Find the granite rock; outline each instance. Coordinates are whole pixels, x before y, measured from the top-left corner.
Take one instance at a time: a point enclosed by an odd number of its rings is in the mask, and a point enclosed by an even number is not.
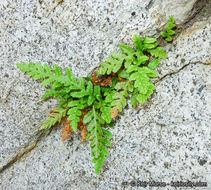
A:
[[[198,64],[191,64],[177,74],[169,76],[157,83],[157,89],[150,103],[145,106],[135,110],[129,107],[120,118],[115,127],[111,130],[114,135],[113,141],[113,145],[110,150],[110,155],[103,168],[100,176],[96,177],[92,167],[90,152],[88,144],[79,145],[80,141],[80,137],[76,135],[64,144],[61,140],[61,129],[55,129],[44,140],[40,142],[36,148],[26,155],[19,161],[1,174],[2,184],[3,189],[15,189],[20,186],[23,189],[123,189],[122,182],[140,181],[160,181],[164,182],[179,181],[199,181],[206,182],[210,185],[211,166],[210,141],[210,107],[208,107],[209,96],[209,92],[211,85],[209,76],[211,69],[210,65]]]
[[[198,0],[190,0],[186,1],[182,0],[174,1],[175,0],[171,0],[167,1],[155,1],[154,5],[155,9],[152,15],[156,15],[155,16],[158,21],[164,19],[168,18],[171,16],[173,16],[176,20],[177,23],[180,24],[186,21],[186,20],[192,13],[193,8],[197,1]],[[152,0],[151,2],[153,2]]]
[[[120,117],[112,131],[114,135],[113,142],[108,159],[99,178],[95,175],[91,161],[89,145],[85,143],[79,146],[80,140],[78,134],[64,144],[61,140],[61,128],[54,128],[50,134],[40,139],[37,130],[48,114],[51,109],[57,105],[55,100],[42,101],[40,97],[46,90],[36,81],[32,80],[17,69],[15,64],[22,62],[40,62],[52,65],[56,63],[63,68],[70,67],[76,76],[88,76],[111,51],[116,50],[119,42],[132,43],[131,38],[134,33],[146,35],[152,35],[162,27],[174,10],[173,14],[178,24],[182,23],[192,15],[196,0],[164,1],[160,0],[120,1],[68,1],[31,0],[15,1],[9,0],[0,2],[0,124],[0,168],[4,167],[20,153],[22,158],[0,173],[0,181],[1,189],[115,189],[124,189],[120,184],[124,181],[138,180],[173,181],[179,180],[204,181],[210,183],[211,174],[210,125],[210,93],[211,89],[210,76],[211,51],[210,46],[210,17],[197,22],[180,34],[174,42],[164,47],[170,57],[162,63],[158,70],[160,79],[155,80],[157,90],[149,101],[135,110],[129,106]],[[37,143],[33,149],[26,154],[21,155],[27,145]]]
[[[158,6],[159,2],[163,7],[163,1],[159,0],[155,2],[150,0],[130,1],[108,1],[104,2],[98,1],[72,1],[30,0],[16,1],[9,0],[0,2],[0,74],[1,78],[0,83],[0,108],[1,123],[0,127],[1,139],[1,147],[0,168],[9,161],[33,139],[36,140],[37,129],[52,108],[56,106],[56,101],[43,102],[40,98],[45,89],[37,82],[32,80],[19,71],[15,64],[22,62],[34,62],[47,63],[51,65],[57,64],[63,68],[70,67],[76,76],[88,76],[110,52],[117,49],[117,45],[123,41],[131,43],[132,34],[144,31],[150,27],[150,31],[156,31],[168,19],[168,15],[162,17],[158,24],[153,14],[156,10],[161,10]],[[180,14],[192,10],[184,8],[175,17],[179,23],[183,21],[179,19]],[[181,1],[181,4],[174,5],[182,8],[184,3],[190,6],[194,5],[193,1],[186,3]],[[187,13],[183,18],[189,17]]]

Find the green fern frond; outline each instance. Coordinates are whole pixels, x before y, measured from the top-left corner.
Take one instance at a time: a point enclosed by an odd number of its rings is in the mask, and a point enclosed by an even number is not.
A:
[[[95,167],[95,172],[96,172],[98,176],[103,165],[103,163],[106,159],[106,155],[107,157],[109,154],[107,147],[111,146],[111,143],[109,139],[113,138],[112,137],[112,135],[109,131],[102,128],[102,124],[104,124],[104,121],[95,109],[94,105],[91,110],[86,114],[83,120],[84,123],[88,125],[87,129],[90,134],[91,138],[92,136],[92,141],[90,144],[90,146],[92,150],[91,156],[93,157],[92,162],[95,163],[94,169]]]
[[[121,52],[111,52],[111,57],[109,57],[105,58],[105,62],[100,64],[102,65],[96,70],[98,71],[96,71],[98,75],[102,75],[109,74],[107,75],[111,74],[111,72],[117,73],[122,66],[123,60],[124,60],[126,56],[125,55],[120,53]]]
[[[129,56],[129,55],[133,55],[135,52],[135,50],[129,46],[125,44],[120,44],[119,47],[122,51],[123,53]]]
[[[152,49],[158,46],[158,43],[156,38],[146,37],[143,39],[139,37],[139,36],[135,34],[133,37],[133,39],[134,45],[137,51],[142,53],[140,54],[143,55],[143,51],[145,51],[149,49]]]
[[[113,97],[112,99],[113,95],[117,92],[114,90],[110,89],[109,91],[104,93],[105,98],[104,101],[110,105],[111,105],[112,101],[113,103]]]
[[[136,107],[136,106],[139,102],[137,99],[137,97],[139,93],[139,92],[136,88],[133,92],[131,97],[130,98],[130,102],[132,106],[132,107]]]
[[[111,52],[110,57],[105,58],[105,62],[101,64],[97,71],[97,75],[104,75],[99,77],[97,81],[92,78],[86,77],[82,77],[76,78],[68,67],[64,74],[59,66],[55,65],[51,68],[46,64],[42,65],[39,63],[18,63],[17,66],[21,71],[25,72],[35,80],[42,79],[42,85],[50,87],[41,98],[55,97],[61,107],[57,108],[54,108],[50,113],[46,121],[44,121],[39,130],[48,129],[56,124],[61,122],[64,117],[69,121],[71,121],[71,126],[74,131],[78,130],[78,125],[82,118],[85,125],[82,132],[83,139],[91,141],[90,146],[92,151],[91,156],[93,157],[92,162],[96,164],[94,167],[97,174],[99,174],[105,160],[109,153],[108,148],[111,144],[110,140],[112,137],[112,133],[102,127],[112,125],[112,118],[116,117],[123,109],[127,103],[127,99],[130,98],[130,104],[134,107],[139,103],[143,104],[153,92],[155,88],[151,80],[152,77],[157,77],[157,73],[154,71],[160,63],[160,59],[164,59],[167,58],[167,54],[162,48],[158,46],[158,42],[156,38],[147,37],[142,38],[135,34],[133,37],[134,48],[124,44],[118,45],[122,52]],[[172,36],[176,32],[172,30],[176,25],[173,17],[171,17],[165,27],[165,32],[161,32],[161,35],[168,41],[172,41]],[[108,80],[109,85],[106,85]]]
[[[132,92],[132,96],[130,98],[130,102],[133,107],[137,107],[135,106],[139,103],[143,104],[150,96],[153,92],[155,88],[154,87],[153,83],[150,82],[148,86],[148,88],[146,92],[145,93],[145,94],[140,92],[138,89],[136,89]]]
[[[144,56],[144,51],[151,51],[158,46],[158,43],[156,39],[154,38],[145,37],[144,39],[140,38],[138,35],[134,35],[133,39],[135,48],[136,48],[136,51],[128,46],[123,44],[121,45],[120,46],[121,50],[128,56],[126,57],[125,58],[125,68],[128,68],[131,64],[140,65],[145,64],[149,59],[149,57],[145,55]],[[159,52],[160,54],[158,55],[161,55],[161,52]]]
[[[67,113],[68,117],[67,120],[71,121],[71,125],[74,132],[76,132],[78,125],[79,120],[80,122],[80,117],[82,114],[81,110],[85,108],[86,106],[87,108],[87,104],[86,99],[81,99],[79,100],[73,100],[69,101],[67,107],[69,108]]]
[[[101,89],[99,85],[95,85],[94,88],[94,97],[99,101],[101,101],[102,100]]]
[[[172,37],[171,36],[175,34],[175,31],[171,29],[175,28],[176,24],[175,26],[175,21],[173,17],[174,16],[171,16],[168,22],[164,27],[164,28],[166,32],[162,32],[160,33],[162,37],[166,39],[168,42],[172,41]]]
[[[122,70],[118,72],[118,74],[121,78],[128,79],[129,78],[129,74],[125,71],[127,70]]]
[[[136,100],[137,99],[139,103],[143,104],[149,97],[153,92],[155,88],[153,83],[151,81],[148,86],[148,88],[146,92],[145,93],[141,93],[139,92],[140,93],[136,96]]]
[[[63,76],[63,74],[61,68],[55,64],[54,67],[54,68],[53,72],[49,66],[50,65],[44,64],[44,66],[43,66],[39,63],[28,63],[30,64],[22,63],[18,63],[17,66],[21,71],[26,72],[27,75],[32,76],[32,78],[36,80],[40,79],[44,79],[41,84],[44,86],[50,85],[51,83],[56,82],[57,82],[57,86],[59,84],[61,84],[65,86],[73,86],[77,87],[77,85],[75,85],[75,81],[76,81],[75,77],[74,77],[69,69],[66,69],[67,75],[68,76]]]
[[[147,50],[155,48],[158,46],[158,43],[155,38],[154,38],[147,39],[145,42],[146,37],[144,40],[144,50]],[[155,42],[154,40],[155,39]]]
[[[130,81],[126,81],[124,82],[120,82],[116,84],[115,89],[117,90],[119,90],[124,89],[122,90],[133,92],[134,86],[133,82],[131,83]]]
[[[158,48],[148,50],[148,51],[151,55],[162,59],[166,59],[168,57],[166,52],[160,47],[156,47]]]
[[[74,98],[81,98],[85,97],[87,98],[87,102],[88,106],[92,105],[95,99],[99,100],[100,101],[102,99],[100,90],[100,86],[98,85],[92,85],[94,84],[90,81],[87,82],[87,85],[85,85],[84,79],[80,77],[78,80],[78,84],[77,88],[79,89],[74,89],[74,90],[70,92],[70,96]]]
[[[117,73],[119,71],[125,61],[124,67],[128,69],[129,65],[134,64],[139,65],[144,64],[149,60],[149,56],[144,55],[143,51],[148,51],[152,54],[161,58],[166,57],[166,55],[164,51],[163,52],[161,48],[155,48],[159,45],[158,44],[157,40],[154,38],[146,37],[142,40],[138,35],[134,35],[133,39],[136,50],[135,50],[129,46],[124,44],[120,44],[119,47],[122,51],[122,53],[118,52],[113,52],[111,53],[111,57],[105,58],[105,62],[101,63],[101,65],[97,70],[97,74],[100,75],[111,74],[111,72]]]
[[[112,97],[113,101],[111,103],[112,109],[115,109],[119,111],[120,112],[122,112],[123,107],[125,107],[127,103],[126,102],[126,98],[128,95],[127,91],[123,90],[125,91],[116,92]]]
[[[153,70],[158,67],[160,63],[160,59],[155,59],[150,62],[149,63],[147,67]]]
[[[60,123],[62,118],[66,116],[67,109],[65,108],[63,108],[59,107],[61,108],[54,108],[48,117],[46,121],[44,121],[40,128],[39,129],[39,130],[48,129],[55,125],[56,123]]]
[[[150,77],[157,77],[157,73],[148,67],[138,67],[135,65],[131,65],[127,71],[130,74],[129,81],[134,81],[134,88],[136,88],[138,90],[139,94],[137,94],[136,99],[137,100],[141,103],[145,103],[144,102],[152,93],[154,89],[154,84],[150,81]],[[133,96],[132,100],[134,98]]]
[[[112,119],[110,109],[111,111],[111,107],[103,106],[100,108],[100,110],[102,114],[103,119],[107,122],[106,123],[110,124],[108,123],[110,123]]]
[[[45,92],[46,93],[42,95],[42,99],[48,98],[51,97],[55,97],[59,95],[60,93],[60,92],[55,90],[55,89],[52,88],[48,90]]]
[[[149,37],[145,37],[144,40],[144,44],[153,44],[158,41],[157,40],[156,38]]]
[[[133,42],[135,47],[138,52],[142,52],[144,47],[144,43],[143,45],[144,41],[142,38],[135,34],[133,37]],[[142,54],[143,56],[143,53]]]

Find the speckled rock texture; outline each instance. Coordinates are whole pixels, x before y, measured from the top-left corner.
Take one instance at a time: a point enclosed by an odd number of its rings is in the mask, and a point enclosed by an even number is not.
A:
[[[132,44],[132,34],[149,35],[155,35],[171,15],[175,17],[177,24],[182,24],[187,21],[194,12],[197,1],[193,0],[186,1],[160,0],[91,1],[61,0],[54,1],[46,0],[24,0],[20,1],[6,0],[0,2],[0,170],[0,188],[5,190],[42,189],[131,189],[130,185],[123,186],[122,182],[135,180],[146,181],[203,181],[208,183],[207,190],[211,189],[211,65],[211,33],[211,18],[207,16],[201,18],[180,33],[175,39],[173,43],[165,45],[169,58],[161,63],[158,69],[159,78],[155,80],[156,91],[153,95],[144,105],[134,109],[128,106],[112,128],[113,138],[109,156],[98,178],[94,172],[91,160],[89,144],[80,145],[80,139],[77,134],[64,144],[61,140],[61,128],[55,128],[48,134],[40,135],[37,130],[52,108],[56,106],[56,100],[41,101],[41,97],[45,90],[38,82],[31,79],[18,70],[15,64],[22,62],[38,62],[52,65],[56,63],[63,68],[67,67],[71,68],[76,76],[89,76],[102,60],[106,56],[112,51],[117,49],[118,44],[122,42]]]

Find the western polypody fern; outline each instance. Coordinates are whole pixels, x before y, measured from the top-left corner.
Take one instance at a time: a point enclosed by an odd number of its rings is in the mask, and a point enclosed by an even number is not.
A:
[[[61,123],[64,118],[68,120],[74,132],[77,130],[81,117],[83,111],[86,110],[83,120],[84,125],[86,125],[87,135],[86,141],[91,140],[90,146],[92,150],[91,156],[93,157],[92,163],[95,163],[95,170],[98,175],[105,160],[109,153],[107,148],[111,145],[110,139],[112,138],[112,134],[107,129],[113,118],[112,111],[121,112],[127,104],[128,97],[133,107],[135,107],[139,102],[143,104],[152,93],[155,87],[150,78],[156,77],[157,73],[153,70],[159,65],[161,58],[167,58],[166,52],[160,47],[158,47],[158,41],[154,38],[146,37],[143,39],[136,35],[135,34],[133,40],[135,48],[132,48],[124,44],[119,45],[122,52],[112,52],[110,57],[105,58],[105,62],[102,63],[96,72],[101,78],[112,76],[112,80],[111,85],[103,86],[95,84],[90,78],[76,78],[73,74],[71,70],[67,68],[64,76],[60,66],[54,65],[53,71],[46,63],[43,67],[40,63],[28,63],[30,64],[23,63],[17,64],[20,70],[33,77],[33,79],[43,79],[41,84],[44,86],[50,86],[50,90],[49,88],[42,97],[43,98],[55,97],[60,102],[60,107],[55,108],[51,111],[47,120],[45,120],[39,130],[51,128],[57,123]]]

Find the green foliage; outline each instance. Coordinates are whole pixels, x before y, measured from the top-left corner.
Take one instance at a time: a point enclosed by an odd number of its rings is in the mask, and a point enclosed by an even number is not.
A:
[[[105,123],[110,123],[112,119],[111,116],[111,111],[110,113],[111,107],[108,107],[104,106],[100,108],[101,114],[102,112],[102,118],[107,122]]]
[[[112,52],[110,57],[105,58],[105,62],[103,62],[97,70],[97,75],[107,80],[112,80],[112,85],[110,81],[105,85],[98,85],[88,77],[83,78],[83,77],[76,78],[70,69],[66,69],[64,74],[59,66],[54,65],[52,70],[46,63],[43,67],[40,63],[20,63],[16,66],[22,71],[36,80],[40,79],[43,86],[48,86],[48,89],[42,97],[43,98],[55,98],[59,103],[60,107],[53,109],[50,113],[48,118],[43,123],[39,129],[41,130],[50,128],[57,123],[61,123],[62,119],[65,118],[69,121],[74,132],[77,130],[83,118],[83,122],[86,126],[88,134],[84,137],[87,141],[91,141],[90,146],[92,151],[91,156],[93,157],[92,161],[95,165],[94,167],[97,174],[99,174],[105,160],[109,153],[108,148],[111,144],[110,139],[112,138],[112,134],[104,128],[111,126],[113,117],[116,117],[119,112],[122,112],[123,108],[127,105],[127,100],[130,99],[130,103],[134,107],[139,103],[143,104],[153,92],[155,88],[151,78],[157,77],[157,72],[153,71],[160,65],[160,59],[164,59],[167,58],[167,54],[159,45],[156,38],[148,37],[142,38],[137,35],[134,35],[133,40],[134,48],[124,44],[120,44],[119,47],[122,52]],[[165,40],[172,41],[171,35],[175,33],[171,29],[175,27],[174,20],[172,16],[165,28],[166,32],[160,34],[167,39]]]
[[[122,108],[126,106],[126,99],[128,96],[128,91],[131,96],[131,105],[136,106],[138,102],[143,104],[147,99],[154,91],[154,85],[149,78],[157,77],[157,73],[153,70],[159,65],[161,59],[167,58],[166,52],[160,47],[158,47],[158,43],[156,38],[146,37],[143,39],[137,35],[134,35],[133,39],[134,43],[135,49],[129,46],[124,44],[120,44],[119,47],[122,51],[122,53],[118,52],[112,52],[110,57],[115,57],[115,59],[122,63],[120,65],[115,71],[115,64],[109,64],[108,68],[108,64],[102,63],[98,70],[97,69],[97,74],[101,75],[105,74],[109,74],[112,72],[117,73],[121,77],[127,79],[127,82],[120,82],[112,89],[115,91],[110,91],[110,93],[106,94],[106,101],[110,101],[113,109],[117,109],[120,113],[122,110]],[[125,68],[125,70],[121,70],[121,68]],[[122,89],[123,91],[118,92]]]
[[[36,80],[39,79],[44,79],[41,84],[44,86],[46,86],[52,83],[55,85],[59,86],[59,84],[66,86],[74,85],[75,78],[72,74],[71,70],[69,69],[66,70],[67,76],[63,76],[63,74],[61,68],[55,64],[54,67],[54,68],[53,72],[49,66],[50,65],[44,64],[44,66],[43,66],[39,63],[28,63],[30,64],[22,63],[19,64],[17,64],[18,68],[22,71],[27,73],[27,75],[32,76],[32,78]]]
[[[157,50],[153,49],[158,46],[158,41],[154,38],[146,37],[142,40],[138,35],[134,35],[134,39],[133,37],[135,48],[136,46],[136,50],[135,50],[129,46],[124,44],[120,44],[119,47],[122,51],[124,53],[116,52],[111,52],[111,57],[105,58],[105,62],[101,63],[100,67],[97,70],[97,74],[100,75],[111,74],[111,72],[116,73],[120,70],[123,65],[124,62],[126,62],[126,66],[132,63],[133,62],[137,64],[137,65],[144,64],[149,58],[148,56],[144,55],[143,51],[148,51],[152,54],[153,54],[157,57],[162,58],[166,58],[166,53],[161,49],[163,48],[158,48]]]
[[[152,93],[153,93],[154,89],[154,85],[151,81],[150,78],[157,77],[157,73],[153,70],[160,64],[160,59],[164,59],[168,57],[165,51],[160,47],[158,47],[158,43],[156,39],[154,38],[146,37],[143,39],[138,36],[139,35],[134,35],[133,39],[136,50],[131,51],[127,51],[128,56],[125,61],[125,66],[126,70],[119,72],[121,77],[126,78],[129,82],[130,80],[130,88],[125,90],[131,92],[131,96],[130,98],[132,106],[134,107],[136,106],[138,102],[143,104]],[[126,84],[125,87],[121,89],[123,89],[128,88]],[[126,52],[123,48],[122,51],[126,53]],[[151,57],[148,57],[150,53]]]
[[[107,130],[103,129],[102,125],[104,124],[104,120],[102,118],[96,110],[94,106],[93,105],[92,110],[90,110],[85,116],[83,120],[84,123],[88,125],[87,129],[90,137],[91,136],[92,137],[92,141],[90,145],[92,152],[91,154],[93,158],[91,162],[95,163],[95,167],[94,167],[97,174],[99,174],[104,161],[106,160],[106,156],[110,155],[109,154],[107,147],[111,146],[111,143],[109,139],[113,138],[112,137],[112,134]]]
[[[171,16],[167,24],[164,26],[165,32],[162,32],[160,33],[162,37],[166,39],[168,42],[172,41],[172,37],[171,36],[175,34],[175,31],[171,29],[175,28],[176,24],[175,26],[175,21],[173,17],[174,16]]]
[[[116,109],[120,112],[122,112],[122,109],[127,105],[126,98],[128,95],[127,91],[123,90],[125,91],[116,92],[113,96],[112,98],[113,98],[112,104],[111,104],[113,109]]]
[[[152,60],[150,63],[149,61],[148,68],[149,68],[153,70],[154,69],[158,67],[160,63],[160,59],[156,59]]]
[[[149,77],[157,77],[157,73],[151,69],[147,67],[140,67],[142,68],[133,65],[129,67],[127,71],[131,74],[130,75],[129,79],[130,81],[134,81],[134,88],[138,90],[139,94],[136,97],[137,101],[143,104],[147,99],[153,92],[154,88],[154,84],[151,82]]]
[[[97,70],[97,74],[100,75],[111,74],[111,72],[117,73],[122,66],[123,60],[124,62],[125,55],[120,53],[121,52],[111,52],[111,57],[109,57],[105,58],[105,62],[101,63],[100,69],[99,67]]]
[[[153,56],[158,58],[165,59],[168,57],[166,53],[161,47],[156,47],[158,48],[148,50],[149,53]]]
[[[121,57],[115,57],[122,61],[122,67],[126,69],[117,71],[118,75],[126,80],[126,82],[121,82],[117,83],[113,89],[109,93],[105,93],[106,101],[110,101],[113,109],[117,109],[120,113],[122,111],[123,107],[125,107],[127,103],[126,99],[130,93],[131,105],[136,106],[138,102],[143,104],[147,99],[154,91],[154,85],[149,78],[157,77],[157,73],[153,70],[159,65],[161,59],[167,58],[166,52],[160,47],[158,47],[158,43],[155,38],[147,37],[143,39],[137,35],[134,35],[133,39],[134,43],[135,49],[134,49],[129,46],[124,44],[120,44],[119,46],[123,53],[115,53]],[[99,70],[103,70],[104,67],[100,67]]]
[[[67,109],[63,108],[59,107],[61,108],[54,108],[48,117],[46,121],[44,121],[40,128],[39,129],[39,130],[48,129],[55,125],[56,123],[60,123],[62,118],[66,116]]]
[[[134,45],[137,51],[140,52],[141,52],[142,56],[143,55],[143,51],[145,51],[156,48],[158,46],[158,42],[157,42],[156,38],[146,37],[143,39],[137,35],[134,35],[133,39],[134,43]]]
[[[85,99],[81,99],[77,100],[73,100],[69,101],[67,107],[69,108],[67,113],[68,117],[67,119],[70,121],[71,121],[71,125],[74,132],[76,132],[78,125],[79,120],[80,122],[80,117],[82,114],[81,109],[85,108],[86,106],[87,108],[87,103],[86,105],[87,100]]]

